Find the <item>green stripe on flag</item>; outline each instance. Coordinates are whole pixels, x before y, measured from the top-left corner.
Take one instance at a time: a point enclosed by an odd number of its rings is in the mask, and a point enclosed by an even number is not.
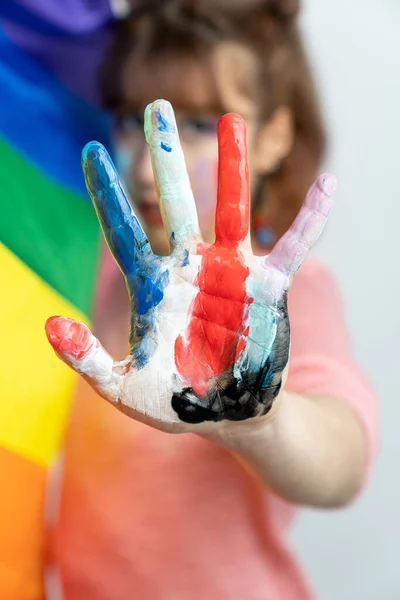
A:
[[[85,314],[90,316],[94,289],[100,241],[99,228],[95,212],[90,202],[58,185],[43,175],[14,149],[0,137],[0,198],[2,209],[0,221],[0,240],[25,263],[57,291]]]

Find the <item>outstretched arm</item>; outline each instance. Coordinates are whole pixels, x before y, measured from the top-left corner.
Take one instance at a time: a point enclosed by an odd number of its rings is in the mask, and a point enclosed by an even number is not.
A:
[[[250,469],[269,487],[280,496],[293,503],[323,507],[339,507],[350,502],[360,489],[364,479],[367,460],[367,445],[365,432],[357,416],[343,399],[332,397],[310,397],[284,391],[281,396],[279,409],[262,419],[250,421],[208,437],[233,452],[245,461]]]
[[[208,436],[219,444],[234,452],[246,462],[248,467],[279,495],[292,502],[325,507],[341,506],[351,501],[363,485],[376,445],[377,432],[376,399],[374,391],[354,362],[340,295],[334,280],[326,267],[314,261],[306,265],[295,279],[290,295],[289,310],[291,325],[292,347],[288,383],[269,414],[262,419],[249,421],[217,432]],[[323,199],[315,185],[292,227],[276,246],[269,260],[279,270],[285,270],[290,277],[319,230],[322,216],[318,206]]]
[[[216,216],[216,240],[213,245],[202,242],[172,107],[164,101],[157,101],[146,109],[145,125],[163,217],[170,240],[171,254],[167,257],[156,256],[120,185],[116,171],[103,147],[96,143],[89,144],[82,155],[86,182],[108,245],[125,278],[132,305],[130,351],[125,360],[118,362],[106,353],[99,342],[84,325],[63,317],[51,317],[46,326],[48,338],[61,359],[83,376],[97,392],[130,417],[167,432],[193,432],[207,437],[239,454],[268,485],[288,500],[323,506],[343,504],[355,494],[363,478],[366,460],[366,438],[358,417],[342,399],[342,387],[330,387],[327,394],[322,388],[312,390],[319,398],[312,398],[307,390],[299,397],[285,386],[289,358],[290,332],[287,300],[293,277],[323,229],[330,210],[335,181],[332,176],[322,174],[311,188],[303,207],[291,228],[266,258],[253,256],[249,235],[250,200],[245,125],[239,115],[227,115],[221,119],[218,130],[219,152],[219,180]],[[320,315],[324,304],[311,289],[306,309]],[[328,320],[323,315],[319,322],[310,320],[300,337],[306,340]],[[319,355],[328,347],[330,333],[325,331],[323,345],[312,349]],[[340,361],[331,369],[334,381],[341,371]],[[338,317],[333,314],[331,321],[338,328]],[[313,378],[316,369],[311,365],[308,375]]]

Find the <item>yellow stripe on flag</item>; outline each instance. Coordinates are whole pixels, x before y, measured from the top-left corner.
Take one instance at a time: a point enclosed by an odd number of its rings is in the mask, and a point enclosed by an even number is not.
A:
[[[1,445],[45,466],[49,464],[55,452],[59,448],[65,428],[72,396],[76,383],[77,376],[57,358],[47,340],[44,329],[44,323],[49,316],[61,314],[84,322],[88,319],[42,280],[1,243],[0,245],[0,271],[2,279],[2,289],[0,303],[0,329],[1,335],[0,354],[0,445]]]

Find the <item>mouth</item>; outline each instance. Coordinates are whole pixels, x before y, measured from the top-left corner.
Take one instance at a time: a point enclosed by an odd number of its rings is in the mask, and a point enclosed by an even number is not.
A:
[[[162,225],[162,219],[160,209],[158,203],[148,202],[142,201],[140,202],[136,202],[135,205],[137,208],[139,213],[148,224],[153,225]]]

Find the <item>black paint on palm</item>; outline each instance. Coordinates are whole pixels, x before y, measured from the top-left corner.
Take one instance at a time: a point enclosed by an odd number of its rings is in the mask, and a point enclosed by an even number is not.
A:
[[[287,299],[286,294],[279,307],[280,317],[274,344],[270,355],[258,371],[243,373],[240,379],[236,378],[233,373],[233,367],[216,379],[213,385],[204,396],[197,395],[191,387],[184,388],[180,393],[175,393],[172,397],[171,403],[172,407],[182,421],[186,423],[198,424],[207,421],[218,422],[224,420],[239,421],[267,414],[270,410],[281,388],[283,372],[289,360],[290,334],[290,327],[287,309]]]

